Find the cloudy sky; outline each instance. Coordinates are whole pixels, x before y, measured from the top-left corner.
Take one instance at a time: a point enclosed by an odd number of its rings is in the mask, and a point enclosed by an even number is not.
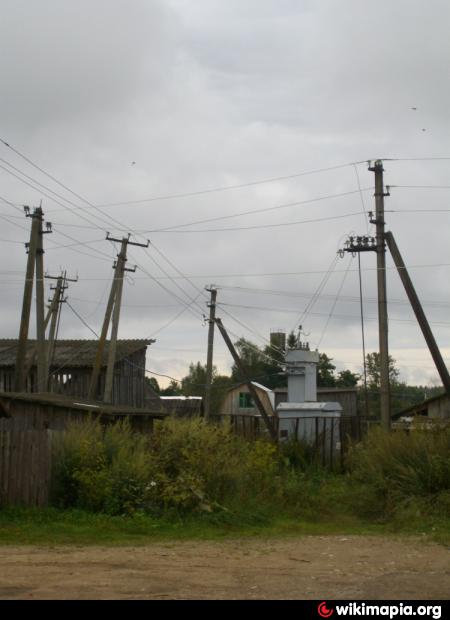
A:
[[[129,231],[135,241],[151,240],[149,248],[130,247],[130,265],[139,265],[125,284],[119,337],[155,337],[147,356],[148,369],[178,378],[186,374],[190,361],[205,361],[207,330],[201,315],[207,312],[205,285],[218,286],[219,315],[235,339],[241,335],[263,346],[272,329],[290,329],[302,322],[310,343],[333,358],[339,369],[362,370],[357,259],[334,259],[348,234],[372,232],[366,213],[373,208],[373,174],[367,170],[367,159],[384,158],[385,180],[392,190],[386,204],[388,228],[394,232],[447,362],[450,358],[450,302],[448,234],[450,219],[450,40],[448,36],[450,4],[445,0],[251,0],[0,0],[0,178],[0,267],[2,317],[0,337],[16,337],[18,333],[29,223],[22,214],[22,205],[42,205],[47,220],[53,223],[54,234],[46,236],[45,268],[53,275],[64,269],[80,278],[68,291],[70,306],[63,308],[61,337],[88,338],[100,330],[117,247],[105,239],[107,231],[118,238]],[[388,283],[391,351],[406,381],[437,384],[437,375],[389,256]],[[368,351],[377,349],[375,254],[361,255]],[[222,372],[230,368],[230,356],[216,334],[215,362]]]

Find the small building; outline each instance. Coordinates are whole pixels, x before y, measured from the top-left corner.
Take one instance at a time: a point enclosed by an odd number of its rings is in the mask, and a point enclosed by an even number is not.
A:
[[[91,375],[98,347],[98,340],[58,340],[55,344],[54,355],[50,365],[49,392],[61,395],[86,399],[88,395]],[[116,357],[114,371],[112,405],[127,405],[131,407],[144,407],[144,385],[146,349],[154,340],[133,339],[133,340],[117,340]],[[14,385],[14,378],[18,344],[18,339],[0,339],[0,392],[12,392]],[[37,371],[35,359],[36,340],[29,340],[27,344],[27,362],[30,369],[27,376],[25,393],[36,393],[37,379]],[[104,389],[109,347],[109,341],[107,341],[104,350],[96,400],[102,401]]]
[[[411,406],[406,409],[396,413],[393,417],[393,419],[399,419],[403,417],[412,418],[416,416],[424,417],[430,419],[442,420],[443,419],[450,419],[450,395],[445,393],[425,400],[421,403]]]
[[[252,396],[246,383],[242,383],[229,389],[224,401],[221,406],[220,412],[220,416],[237,416],[260,416],[260,413],[253,400]],[[257,392],[264,407],[265,411],[268,416],[273,416],[275,409],[275,395],[272,390],[256,382],[251,382]]]

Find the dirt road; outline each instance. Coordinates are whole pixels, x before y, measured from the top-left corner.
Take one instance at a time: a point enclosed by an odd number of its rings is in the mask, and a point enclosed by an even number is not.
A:
[[[137,547],[0,547],[0,599],[6,599],[221,599],[427,599],[450,598],[450,548],[411,539],[349,536],[309,536],[295,539],[233,540],[221,542],[188,542],[160,543]]]

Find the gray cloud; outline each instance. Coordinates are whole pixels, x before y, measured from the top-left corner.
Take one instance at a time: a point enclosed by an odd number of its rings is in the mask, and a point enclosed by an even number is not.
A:
[[[62,3],[50,0],[32,3],[4,1],[0,28],[2,88],[0,94],[1,136],[90,201],[99,204],[205,189],[377,157],[422,157],[449,154],[448,22],[450,9],[445,1],[383,1],[372,5],[355,0],[310,2],[251,0],[183,2],[103,0]],[[206,332],[201,320],[206,300],[199,293],[206,283],[282,291],[291,294],[315,292],[323,273],[275,276],[253,274],[326,271],[348,232],[366,232],[366,218],[361,214],[343,219],[273,228],[216,233],[143,233],[182,273],[197,276],[188,284],[152,246],[148,254],[138,249],[131,251],[141,268],[126,285],[121,335],[138,337],[157,332],[158,341],[148,360],[149,368],[178,376],[184,374],[190,359],[204,359]],[[71,212],[1,170],[2,194],[12,202],[38,204],[40,198],[55,231],[47,243],[46,266],[53,272],[63,266],[81,280],[69,290],[75,307],[97,331],[101,323],[115,248],[102,239],[106,230],[120,235],[118,220],[129,230],[144,231],[358,189],[355,167],[235,190],[96,210],[53,183],[2,146],[0,156],[88,211]],[[386,214],[408,265],[444,264],[449,214]],[[308,303],[306,298],[223,288],[219,300],[233,305],[280,308],[280,312],[230,306],[223,307],[264,337],[275,327],[292,327]],[[262,225],[335,216],[373,208],[372,191],[366,191],[363,206],[359,194],[192,227],[198,229]],[[391,304],[391,342],[406,378],[434,377],[418,327],[401,321],[413,318],[407,305]],[[360,367],[358,303],[344,299],[338,302],[320,345],[341,364]],[[0,260],[11,273],[3,274],[2,336],[16,335],[26,258],[21,245],[0,243]],[[393,185],[448,184],[448,162],[386,162],[386,182]],[[449,191],[393,188],[385,207],[390,210],[447,208]],[[319,341],[346,268],[342,260],[306,322],[312,344]],[[448,302],[448,267],[416,268],[411,273],[424,301]],[[85,327],[65,308],[62,335],[91,337]],[[363,256],[365,295],[375,297],[374,257]],[[27,232],[1,220],[1,238],[24,242]],[[357,275],[353,265],[342,290],[344,296],[357,296]],[[405,300],[396,272],[389,271],[389,296]],[[357,168],[362,188],[372,188],[374,176],[360,163]],[[377,349],[376,321],[367,319],[368,349]],[[447,307],[429,306],[431,321],[446,323]],[[258,338],[224,314],[222,318],[237,335]],[[217,361],[223,370],[229,365],[228,355],[217,337]],[[443,347],[450,348],[447,326],[437,325],[435,334]],[[90,245],[51,249],[73,243],[62,232]],[[193,305],[175,321],[158,332],[184,308],[181,299]],[[15,217],[21,214],[2,204],[0,214]],[[376,305],[367,301],[367,317],[376,317]],[[407,362],[411,349],[423,372]],[[13,219],[16,224],[27,227],[27,220]],[[146,273],[163,280],[153,281]]]

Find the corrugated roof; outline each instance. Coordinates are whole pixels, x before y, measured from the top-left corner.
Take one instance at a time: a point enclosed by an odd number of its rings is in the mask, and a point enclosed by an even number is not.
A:
[[[56,342],[53,368],[63,367],[92,367],[94,362],[99,340],[60,340]],[[128,340],[117,340],[116,362],[131,355],[153,343],[155,340],[133,339]],[[0,367],[10,367],[15,366],[18,344],[18,339],[0,339]],[[27,359],[31,354],[36,345],[36,340],[29,340],[27,344]],[[109,347],[109,341],[107,341],[104,349],[102,364],[106,366]]]

